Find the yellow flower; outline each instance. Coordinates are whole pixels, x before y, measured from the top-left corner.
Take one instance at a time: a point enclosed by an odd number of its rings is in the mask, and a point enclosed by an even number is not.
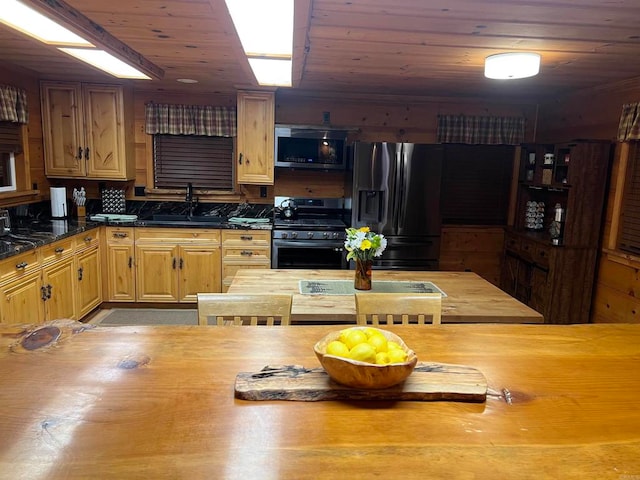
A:
[[[361,250],[367,250],[371,248],[372,244],[372,243],[370,240],[366,239],[364,239],[361,244]]]
[[[361,232],[367,233],[370,232],[370,227],[366,226],[362,226],[364,227],[360,227],[359,230]]]

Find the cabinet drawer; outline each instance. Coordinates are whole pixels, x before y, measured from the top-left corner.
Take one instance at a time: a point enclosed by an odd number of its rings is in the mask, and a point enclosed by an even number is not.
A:
[[[134,227],[106,227],[105,233],[107,244],[131,244],[134,240]]]
[[[94,229],[82,233],[75,236],[76,244],[76,250],[79,251],[99,245],[100,237],[100,229]]]
[[[520,241],[520,237],[509,235],[507,234],[505,238],[505,248],[514,252],[519,252],[521,243]]]
[[[245,230],[222,230],[222,236],[223,246],[245,245],[258,246],[265,246],[270,247],[271,241],[271,231]]]
[[[135,228],[135,236],[136,242],[143,242],[156,243],[159,241],[165,242],[165,241],[177,244],[190,243],[205,243],[208,245],[220,245],[220,230],[216,229],[202,229],[180,228]]]
[[[532,260],[534,256],[536,249],[536,243],[523,238],[520,240],[520,244],[518,252],[520,256],[526,259]]]
[[[0,262],[0,283],[4,283],[10,281],[29,275],[30,273],[39,271],[40,268],[39,255],[37,248],[29,251],[13,256]]]
[[[549,260],[551,253],[551,247],[546,246],[542,245],[536,245],[534,250],[533,257],[534,262],[538,265],[545,268],[549,268]]]
[[[74,248],[75,242],[73,237],[57,241],[51,244],[41,247],[42,263],[47,264],[62,259],[66,258],[72,255]]]
[[[270,262],[269,248],[259,248],[248,246],[246,247],[239,247],[235,248],[223,247],[223,263],[258,263],[269,264]]]

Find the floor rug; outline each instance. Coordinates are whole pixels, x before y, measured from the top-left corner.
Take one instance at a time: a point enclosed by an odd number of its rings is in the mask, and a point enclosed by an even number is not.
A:
[[[124,308],[115,308],[97,324],[101,326],[146,325],[197,325],[197,309],[162,309]]]

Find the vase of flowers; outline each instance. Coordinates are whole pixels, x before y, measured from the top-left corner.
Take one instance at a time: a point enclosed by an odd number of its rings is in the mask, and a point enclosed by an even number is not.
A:
[[[373,259],[382,255],[387,245],[387,241],[383,235],[371,232],[369,227],[362,227],[358,228],[346,228],[347,236],[345,242],[345,247],[348,252],[347,260],[356,260],[355,271],[354,288],[360,290],[370,290],[371,288]]]

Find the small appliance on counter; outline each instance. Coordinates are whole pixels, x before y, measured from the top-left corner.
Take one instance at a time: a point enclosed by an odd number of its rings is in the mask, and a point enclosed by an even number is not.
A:
[[[67,210],[67,206],[66,187],[50,187],[51,215],[53,219],[66,219],[68,214]]]
[[[0,236],[10,233],[10,218],[9,211],[6,209],[0,209]]]

